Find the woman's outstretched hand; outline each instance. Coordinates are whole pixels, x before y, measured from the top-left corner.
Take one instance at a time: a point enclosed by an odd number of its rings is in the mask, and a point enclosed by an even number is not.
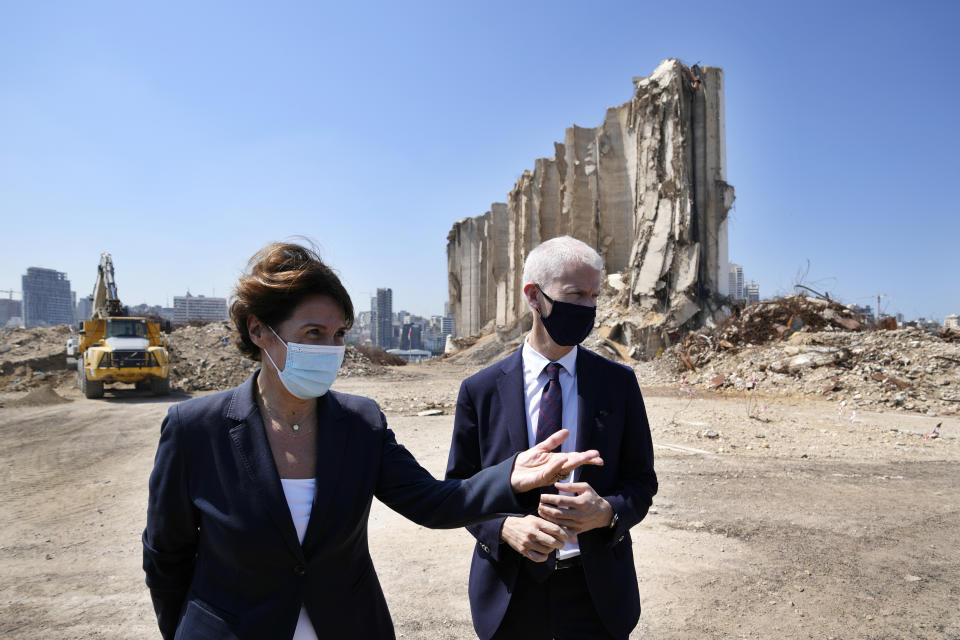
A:
[[[557,453],[551,452],[567,439],[570,431],[561,429],[533,447],[520,453],[516,458],[511,476],[511,485],[515,493],[522,493],[538,487],[547,486],[564,479],[575,469],[582,465],[603,465],[603,461],[596,450],[581,452]]]

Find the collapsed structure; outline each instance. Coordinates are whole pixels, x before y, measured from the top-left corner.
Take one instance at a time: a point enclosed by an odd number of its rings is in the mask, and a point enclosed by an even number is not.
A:
[[[723,71],[713,67],[688,67],[673,58],[662,62],[649,78],[634,78],[635,92],[630,102],[608,109],[603,123],[594,129],[574,126],[566,131],[564,143],[555,143],[555,157],[536,159],[533,170],[524,171],[505,203],[494,203],[486,214],[456,222],[449,234],[447,248],[450,303],[457,336],[467,336],[489,330],[519,328],[526,311],[521,280],[523,262],[531,249],[549,238],[567,234],[582,240],[602,254],[609,282],[622,291],[616,300],[622,311],[617,332],[629,334],[629,343],[642,345],[642,351],[655,351],[678,329],[714,323],[721,316],[727,293],[727,214],[733,202],[733,188],[726,183]]]

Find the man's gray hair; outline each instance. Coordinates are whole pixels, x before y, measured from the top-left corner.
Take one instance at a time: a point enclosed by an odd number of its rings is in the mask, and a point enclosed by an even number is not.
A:
[[[547,240],[536,247],[528,254],[524,266],[522,276],[522,287],[532,283],[544,287],[550,285],[553,280],[561,276],[567,266],[579,262],[593,267],[600,273],[603,268],[603,259],[595,250],[585,243],[568,235],[564,235]]]

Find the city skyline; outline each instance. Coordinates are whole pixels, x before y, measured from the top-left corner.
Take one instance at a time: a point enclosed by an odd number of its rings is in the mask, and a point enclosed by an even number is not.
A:
[[[215,0],[199,6],[178,2],[152,7],[110,1],[96,6],[7,4],[0,11],[0,219],[0,289],[19,290],[18,277],[30,265],[68,273],[80,298],[92,288],[99,252],[113,254],[122,301],[168,304],[185,291],[226,297],[251,256],[269,241],[311,237],[359,305],[389,276],[397,302],[423,316],[441,307],[447,296],[446,237],[454,223],[506,200],[517,179],[540,157],[549,156],[569,126],[598,126],[607,108],[630,100],[633,77],[649,75],[665,57],[724,69],[727,179],[737,192],[729,220],[730,252],[756,279],[765,297],[790,293],[797,281],[849,304],[864,304],[883,294],[881,312],[941,318],[958,311],[960,286],[947,267],[960,226],[956,202],[939,185],[952,183],[959,132],[949,125],[928,136],[917,123],[950,122],[959,89],[942,75],[960,55],[953,27],[960,19],[960,4],[939,2],[850,4],[819,1],[784,6],[749,0],[733,7],[695,0],[687,9],[699,19],[679,25],[674,7],[621,1],[602,14],[575,3],[393,4],[239,6]],[[877,74],[936,89],[938,98],[929,102],[877,80]],[[848,74],[852,61],[868,61],[866,68]],[[578,33],[577,46],[561,45],[570,33]]]
[[[890,310],[888,305],[883,305],[883,298],[887,297],[881,293],[880,300],[881,315],[894,317],[908,321],[920,319],[943,324],[949,316],[956,315],[960,310],[960,304],[953,310],[946,313],[942,316],[926,315],[922,314],[912,315],[897,309]],[[199,298],[221,299],[225,296],[219,296],[193,293],[191,289],[187,289],[185,293],[172,296],[170,303],[145,300],[141,300],[137,302],[128,302],[121,296],[121,301],[128,307],[160,307],[174,310],[176,299],[188,296]],[[744,294],[751,285],[757,287],[761,286],[752,277],[748,283],[745,274],[751,273],[740,264],[730,262],[730,282],[732,287],[734,280],[733,273],[737,272]],[[425,319],[436,316],[445,317],[448,303],[445,299],[439,305],[443,308],[439,311],[414,312],[402,307],[392,313],[393,317],[404,313],[417,317]],[[864,297],[855,302],[843,300],[837,300],[850,307],[868,307],[875,313],[874,305],[864,303],[863,300],[877,302],[877,295]],[[75,287],[71,284],[76,300],[74,304],[75,309],[79,307],[88,296],[80,296]],[[357,298],[350,294],[357,314],[364,311]],[[749,301],[774,299],[781,296],[764,294]],[[378,290],[390,291],[390,306],[392,310],[393,287],[386,288],[378,286]],[[376,295],[369,299],[370,307],[365,311],[370,312],[374,311]],[[730,297],[735,300],[749,300],[745,295],[741,298],[737,297],[731,287]],[[16,290],[0,289],[0,294],[14,292],[20,293]],[[38,268],[53,271],[59,270],[47,267],[34,267],[27,268]],[[22,301],[22,297],[13,297],[13,301]],[[67,272],[60,272],[66,274],[68,281],[73,283]],[[227,305],[231,297],[226,296]],[[6,296],[0,295],[2,299],[7,300]],[[820,293],[829,293],[828,290]]]

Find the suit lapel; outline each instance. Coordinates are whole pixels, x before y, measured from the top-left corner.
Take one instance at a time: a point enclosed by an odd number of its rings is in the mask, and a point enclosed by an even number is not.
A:
[[[338,481],[343,477],[342,468],[345,463],[346,446],[349,427],[344,421],[348,414],[344,411],[337,398],[336,392],[330,391],[319,400],[318,413],[316,474],[318,478],[311,509],[311,513],[303,543],[304,549],[308,554],[318,535],[337,490]],[[323,489],[319,487],[323,478]]]
[[[501,412],[500,421],[505,422],[512,452],[523,451],[529,448],[523,373],[522,367],[521,348],[502,362],[501,373],[497,381]]]
[[[256,372],[246,382],[235,390],[226,417],[239,422],[229,430],[230,438],[259,496],[258,502],[275,523],[284,542],[298,558],[303,559],[302,551],[267,438],[262,420],[254,399],[253,383]]]

